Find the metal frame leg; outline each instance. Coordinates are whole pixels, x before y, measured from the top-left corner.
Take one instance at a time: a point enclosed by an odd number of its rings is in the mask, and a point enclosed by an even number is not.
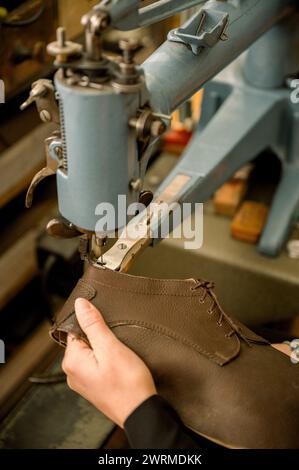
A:
[[[283,173],[281,181],[277,189],[272,205],[267,223],[258,246],[258,251],[263,254],[269,256],[277,256],[280,252],[287,238],[290,228],[296,217],[299,204],[299,167],[293,164],[285,164],[283,166]]]
[[[176,176],[182,174],[191,176],[189,182],[178,195],[178,202],[204,202],[243,165],[251,160],[266,148],[275,145],[279,133],[281,108],[284,104],[281,96],[274,93],[261,92],[251,88],[245,89],[235,88],[214,116],[202,130],[198,130],[195,134],[179,163],[158,190],[157,196],[173,181]]]

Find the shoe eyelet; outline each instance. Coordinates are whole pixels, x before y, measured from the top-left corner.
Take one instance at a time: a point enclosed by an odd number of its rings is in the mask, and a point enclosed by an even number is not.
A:
[[[213,314],[213,310],[209,309],[207,311],[208,315],[212,315]]]
[[[199,300],[200,304],[204,304],[205,302],[205,298],[199,298]]]

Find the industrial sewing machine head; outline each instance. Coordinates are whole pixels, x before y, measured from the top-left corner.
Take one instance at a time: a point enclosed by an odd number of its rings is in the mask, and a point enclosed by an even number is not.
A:
[[[35,100],[42,120],[60,123],[60,130],[46,141],[47,166],[35,177],[27,194],[27,206],[31,206],[34,189],[43,177],[56,173],[59,207],[63,219],[51,221],[48,227],[49,232],[57,236],[68,237],[85,233],[89,242],[95,241],[94,248],[103,244],[106,234],[100,231],[93,237],[98,219],[96,212],[98,204],[104,202],[117,208],[119,195],[125,196],[127,205],[139,201],[148,203],[151,199],[149,193],[142,193],[145,166],[146,151],[152,140],[160,136],[164,131],[166,126],[160,116],[152,112],[142,69],[134,64],[134,55],[138,45],[134,40],[122,39],[119,44],[122,54],[121,60],[110,60],[102,51],[102,33],[115,19],[113,7],[110,13],[104,8],[106,4],[112,3],[119,7],[125,3],[133,5],[132,12],[136,12],[137,2],[103,2],[82,18],[82,23],[85,29],[85,47],[66,40],[65,30],[59,27],[57,31],[57,41],[48,45],[48,53],[55,57],[55,65],[58,69],[54,81],[55,89],[50,81],[40,80],[34,84],[29,99],[23,106],[23,108]],[[110,225],[107,229],[110,233],[122,228],[128,222],[119,220],[114,227]],[[125,12],[115,11],[122,19]]]
[[[295,72],[298,65],[297,57],[287,51],[292,50],[291,41],[297,41],[297,0],[228,0],[224,1],[184,0],[160,0],[140,9],[140,0],[104,0],[81,19],[85,29],[85,47],[66,40],[65,31],[59,27],[56,41],[48,46],[48,52],[56,58],[55,64],[58,69],[53,85],[47,80],[40,80],[34,84],[29,98],[23,108],[35,100],[42,120],[60,124],[60,129],[46,141],[47,165],[34,179],[27,194],[27,206],[31,205],[34,187],[46,176],[56,173],[59,208],[62,219],[51,221],[47,229],[54,236],[71,237],[84,234],[84,254],[98,263],[100,251],[108,232],[114,232],[126,226],[127,219],[119,220],[105,230],[96,230],[98,219],[97,206],[103,202],[117,208],[119,195],[126,196],[126,206],[140,201],[148,205],[152,195],[142,193],[144,176],[153,143],[165,131],[170,114],[188,98],[253,44],[241,75],[239,64],[233,72],[231,82],[224,82],[209,103],[207,96],[203,118],[206,127],[203,133],[198,132],[180,162],[156,193],[155,200],[168,202],[203,202],[241,166],[265,148],[272,147],[282,159],[287,159],[290,146],[280,142],[281,133],[269,133],[267,126],[279,129],[278,123],[271,125],[271,119],[280,120],[280,113],[273,113],[273,109],[280,109],[283,114],[290,92],[283,87],[287,73]],[[206,3],[185,24],[169,33],[167,41],[139,68],[134,63],[135,41],[123,39],[120,44],[122,55],[121,60],[110,60],[102,50],[102,34],[107,27],[128,30],[151,24],[202,3]],[[137,252],[151,240],[152,234],[148,229],[133,240],[116,244],[100,261],[112,269],[124,269]],[[277,253],[287,232],[293,211],[293,205],[283,231],[276,230],[276,241],[271,240],[273,229],[269,228],[264,252]],[[151,212],[140,221],[145,229],[156,214]],[[221,117],[210,119],[221,108]],[[246,102],[251,110],[248,122]],[[262,61],[268,66],[260,73]],[[266,127],[265,132],[261,131],[261,122]],[[269,63],[274,54],[277,60]],[[227,132],[228,127],[230,131],[229,142]]]

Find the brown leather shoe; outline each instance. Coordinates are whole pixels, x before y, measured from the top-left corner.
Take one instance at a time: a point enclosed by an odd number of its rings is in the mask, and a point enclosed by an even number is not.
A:
[[[171,403],[187,427],[226,447],[239,448],[299,448],[299,368],[292,364],[290,358],[271,347],[268,342],[225,314],[218,303],[210,283],[193,279],[185,280],[164,280],[136,277],[90,266],[60,313],[51,331],[52,337],[62,345],[66,344],[67,333],[71,332],[87,341],[78,324],[74,312],[74,302],[77,297],[83,297],[91,301],[99,309],[117,337],[137,353],[152,371],[159,394]]]

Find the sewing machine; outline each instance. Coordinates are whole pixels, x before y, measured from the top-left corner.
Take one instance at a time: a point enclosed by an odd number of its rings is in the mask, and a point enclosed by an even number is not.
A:
[[[161,0],[141,9],[139,0],[104,0],[81,19],[85,29],[85,46],[68,41],[63,27],[57,30],[57,41],[48,45],[48,52],[55,57],[56,72],[54,84],[47,80],[40,80],[35,83],[23,108],[35,101],[42,120],[55,122],[60,129],[46,140],[47,166],[35,176],[28,191],[26,203],[30,208],[35,187],[45,177],[56,174],[60,217],[47,224],[50,235],[67,238],[81,236],[81,255],[99,266],[125,271],[140,251],[154,241],[150,222],[158,218],[157,209],[151,209],[153,200],[157,206],[162,203],[204,202],[239,168],[267,148],[271,148],[282,161],[283,173],[258,250],[265,255],[274,256],[280,252],[298,210],[299,196],[299,125],[297,108],[291,99],[292,75],[299,71],[299,55],[298,2],[294,0],[228,0],[224,1],[180,0]],[[157,141],[168,127],[171,113],[204,85],[205,90],[201,121],[190,143],[178,164],[153,196],[144,190],[143,183],[148,162]],[[169,32],[167,41],[138,68],[133,61],[137,44],[130,40],[121,40],[122,60],[113,60],[107,57],[102,49],[102,34],[108,27],[126,31],[151,24],[200,4],[201,8],[182,26]],[[96,230],[98,220],[97,207],[102,201],[117,208],[119,195],[126,195],[126,205],[142,202],[145,208],[135,225],[129,238],[125,230],[128,220],[117,222],[108,232],[118,232],[119,239],[107,252],[102,251],[108,235],[104,230]]]

